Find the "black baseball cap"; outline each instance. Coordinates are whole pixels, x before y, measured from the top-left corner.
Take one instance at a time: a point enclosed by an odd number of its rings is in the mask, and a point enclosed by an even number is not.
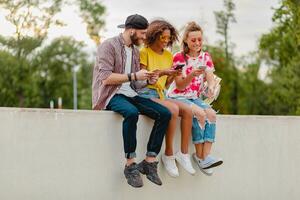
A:
[[[128,16],[125,22],[125,24],[118,25],[119,28],[126,28],[143,29],[147,29],[147,28],[149,24],[146,18],[140,15],[136,14]]]

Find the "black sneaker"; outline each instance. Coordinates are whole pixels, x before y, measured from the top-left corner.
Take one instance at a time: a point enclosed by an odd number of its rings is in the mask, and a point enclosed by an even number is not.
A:
[[[147,178],[152,182],[158,185],[162,185],[162,182],[157,173],[157,168],[158,162],[153,162],[151,163],[144,160],[138,164],[138,169],[142,174],[146,175]]]
[[[138,188],[138,187],[142,187],[143,185],[142,177],[141,176],[138,169],[138,165],[135,163],[130,164],[132,165],[126,166],[125,164],[124,174],[127,180],[127,183],[132,186]]]

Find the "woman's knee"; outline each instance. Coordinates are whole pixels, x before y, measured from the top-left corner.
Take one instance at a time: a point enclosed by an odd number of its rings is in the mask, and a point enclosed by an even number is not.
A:
[[[179,113],[179,108],[176,104],[170,103],[169,103],[165,106],[168,108],[172,115],[172,117],[178,117]]]
[[[208,109],[206,112],[208,121],[212,122],[216,122],[216,112],[212,109]]]
[[[179,106],[179,115],[185,118],[189,117],[190,118],[194,117],[193,116],[193,111],[191,106],[187,105],[183,106]]]
[[[197,111],[195,112],[194,113],[194,114],[197,119],[200,123],[204,123],[206,119],[206,113],[201,111]]]
[[[193,109],[194,115],[195,115],[201,118],[206,118],[207,115],[205,111],[204,110],[200,108],[195,108],[197,109]]]

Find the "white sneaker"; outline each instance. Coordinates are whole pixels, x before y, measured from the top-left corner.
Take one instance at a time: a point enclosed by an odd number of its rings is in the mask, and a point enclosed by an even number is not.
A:
[[[216,158],[210,155],[208,155],[205,159],[201,161],[202,165],[204,169],[207,169],[219,166],[220,165],[224,162],[223,161],[221,158]]]
[[[163,153],[161,157],[162,161],[162,162],[168,174],[172,177],[178,177],[179,175],[178,169],[175,162],[175,158],[172,154],[172,156],[167,156],[164,154]]]
[[[202,172],[206,175],[209,176],[213,175],[213,169],[211,168],[207,169],[203,169],[203,165],[201,161],[201,158],[200,160],[194,152],[193,157],[194,161],[196,162],[199,167],[201,172]]]
[[[189,154],[184,154],[180,151],[176,153],[175,156],[176,161],[188,172],[193,175],[194,175],[196,171],[195,170],[192,165],[191,161],[190,156]]]

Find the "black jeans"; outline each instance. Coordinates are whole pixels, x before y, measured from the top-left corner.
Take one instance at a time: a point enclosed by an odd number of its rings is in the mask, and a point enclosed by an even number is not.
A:
[[[136,148],[136,136],[138,117],[140,113],[149,117],[155,121],[147,146],[147,156],[154,157],[159,153],[162,145],[163,139],[167,129],[171,115],[170,111],[165,107],[149,99],[137,96],[133,97],[128,97],[124,95],[120,94],[116,94],[110,101],[107,106],[107,110],[111,110],[120,114],[124,117],[123,124],[123,142],[126,159],[137,157],[135,152]]]

